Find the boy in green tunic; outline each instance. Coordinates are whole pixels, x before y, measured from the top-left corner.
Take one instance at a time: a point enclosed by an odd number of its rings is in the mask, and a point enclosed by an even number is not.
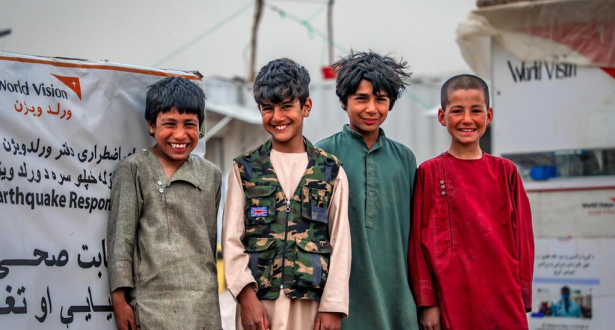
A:
[[[372,52],[351,53],[333,65],[337,71],[336,92],[342,107],[348,114],[349,122],[341,131],[317,143],[319,147],[334,154],[343,162],[346,169],[351,193],[349,199],[349,217],[352,241],[352,258],[350,282],[350,298],[349,317],[342,322],[342,329],[377,329],[382,330],[417,329],[416,309],[407,278],[407,254],[411,215],[411,200],[416,168],[416,160],[411,150],[404,145],[387,138],[380,127],[407,84],[403,80],[411,75],[406,71],[408,63]]]

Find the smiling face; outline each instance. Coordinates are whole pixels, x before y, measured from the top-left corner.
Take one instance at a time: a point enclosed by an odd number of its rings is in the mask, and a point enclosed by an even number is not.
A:
[[[360,81],[355,93],[349,96],[345,106],[349,119],[349,127],[363,136],[369,148],[378,139],[379,128],[386,119],[390,108],[390,98],[384,91],[374,94],[372,82],[364,79]]]
[[[164,113],[159,113],[154,124],[148,122],[149,133],[154,136],[156,143],[152,150],[163,166],[169,165],[178,167],[187,159],[198,143],[199,133],[199,123],[197,114],[186,113],[180,114],[174,107],[172,110]]]
[[[452,138],[450,150],[458,151],[457,155],[463,152],[480,150],[479,141],[480,137],[484,134],[487,126],[491,122],[493,115],[492,108],[487,108],[485,101],[483,92],[476,89],[471,89],[467,90],[459,89],[449,93],[448,98],[449,100],[445,110],[439,108],[438,118],[441,125],[446,126],[448,131]]]
[[[272,146],[276,151],[291,153],[296,153],[305,151],[302,132],[303,122],[304,118],[308,117],[313,103],[309,97],[302,107],[298,99],[292,100],[289,97],[280,103],[275,104],[264,102],[258,106],[261,113],[263,127],[272,136]]]

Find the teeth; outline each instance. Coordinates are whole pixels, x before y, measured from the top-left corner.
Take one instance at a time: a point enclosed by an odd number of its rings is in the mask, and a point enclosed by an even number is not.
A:
[[[280,130],[284,129],[289,125],[283,125],[279,126],[275,126],[276,129]]]
[[[171,143],[170,146],[171,144],[172,148],[186,148],[187,146],[187,144],[177,144]]]
[[[470,132],[474,131],[474,129],[461,129],[462,132]]]

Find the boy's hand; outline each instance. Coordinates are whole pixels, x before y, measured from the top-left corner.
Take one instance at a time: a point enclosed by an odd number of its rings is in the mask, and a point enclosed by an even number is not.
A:
[[[241,320],[244,330],[269,330],[270,326],[268,314],[262,304],[258,299],[251,285],[248,285],[242,289],[238,296],[241,308]]]
[[[420,309],[419,314],[419,330],[441,330],[440,319],[440,311],[438,306],[430,306],[428,307],[424,307]]]
[[[341,327],[341,322],[342,314],[338,313],[322,312],[318,312],[315,319],[314,330],[339,330]]]
[[[116,290],[112,293],[112,297],[113,307],[116,323],[118,330],[136,330],[135,314],[132,308],[126,301],[125,294],[125,290],[122,288]]]

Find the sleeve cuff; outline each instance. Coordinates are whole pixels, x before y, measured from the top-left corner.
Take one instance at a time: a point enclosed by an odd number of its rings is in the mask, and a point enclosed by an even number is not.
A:
[[[329,301],[321,300],[319,305],[318,312],[338,313],[342,314],[342,319],[346,318],[348,317],[348,313],[349,305],[341,301]]]
[[[526,311],[531,311],[532,305],[532,286],[531,282],[522,282],[521,284],[522,296]]]
[[[115,291],[116,289],[124,287],[127,288],[134,288],[132,269],[131,263],[124,263],[114,266],[110,266],[108,274],[109,278],[109,284],[111,292]]]
[[[434,306],[439,306],[435,289],[432,282],[427,280],[419,280],[417,281],[412,281],[413,294],[417,307]]]
[[[246,285],[251,285],[255,292],[257,291],[257,287],[256,282],[254,278],[251,274],[247,273],[245,273],[245,274],[231,285],[230,284],[228,288],[230,292],[236,301],[237,301],[237,297]]]

